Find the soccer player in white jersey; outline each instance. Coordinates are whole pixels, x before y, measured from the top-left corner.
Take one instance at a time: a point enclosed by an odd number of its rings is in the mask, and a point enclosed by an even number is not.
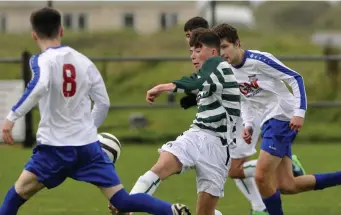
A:
[[[214,27],[213,30],[221,39],[221,54],[226,58],[227,62],[233,66],[233,71],[238,81],[241,92],[246,100],[242,100],[242,116],[245,127],[242,134],[246,143],[250,144],[252,141],[254,128],[258,127],[255,120],[255,115],[259,115],[261,119],[262,140],[261,149],[255,172],[255,179],[264,203],[270,215],[283,215],[280,194],[294,194],[311,190],[318,190],[334,186],[341,185],[341,172],[337,172],[311,175],[306,175],[295,177],[292,172],[291,146],[297,134],[302,127],[307,107],[307,103],[304,84],[301,75],[286,66],[269,53],[252,50],[242,50],[237,30],[228,24],[221,24]],[[293,95],[289,90],[284,83],[284,81],[290,85],[293,91]]]
[[[20,207],[30,198],[44,188],[52,189],[58,186],[67,178],[72,178],[76,180],[90,183],[98,187],[112,204],[121,211],[130,212],[143,212],[162,215],[175,215],[190,214],[186,206],[176,204],[172,205],[157,199],[147,194],[142,193],[130,195],[124,189],[109,158],[102,150],[97,135],[97,129],[105,119],[110,105],[108,95],[102,78],[96,67],[86,56],[67,46],[61,46],[61,39],[63,32],[60,13],[54,9],[44,8],[31,14],[31,22],[33,29],[32,35],[42,52],[32,57],[30,63],[33,76],[22,97],[9,113],[2,130],[3,140],[8,144],[14,144],[11,132],[16,120],[23,116],[39,102],[39,107],[41,119],[37,133],[37,139],[38,145],[33,149],[33,154],[15,184],[8,192],[0,209],[0,215],[16,215]],[[91,98],[94,102],[94,107],[91,113]]]
[[[236,118],[240,117],[240,93],[236,82],[227,62],[219,55],[220,39],[214,33],[206,29],[197,29],[192,35],[190,43],[190,48],[192,61],[197,67],[198,71],[189,77],[185,77],[171,83],[158,85],[147,92],[146,100],[152,104],[161,93],[166,91],[173,92],[195,91],[198,92],[198,112],[189,130],[186,131],[175,140],[163,145],[159,151],[160,153],[159,159],[151,169],[138,179],[131,192],[132,193],[138,193],[142,192],[153,194],[159,183],[172,175],[176,174],[183,173],[190,169],[195,168],[197,179],[197,187],[198,197],[196,215],[213,215],[219,198],[224,195],[224,187],[230,162],[229,150],[227,146],[234,141],[235,125]]]

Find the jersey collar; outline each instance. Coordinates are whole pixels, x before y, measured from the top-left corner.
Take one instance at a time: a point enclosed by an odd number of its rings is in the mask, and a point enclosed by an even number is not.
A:
[[[53,49],[57,49],[62,48],[67,46],[63,45],[59,45],[61,46],[56,46],[47,48],[46,50]]]
[[[244,66],[242,65],[244,65],[249,54],[249,51],[248,50],[244,50],[244,54],[243,61],[241,62],[242,63],[236,66],[231,65],[235,68],[238,69],[242,67]]]

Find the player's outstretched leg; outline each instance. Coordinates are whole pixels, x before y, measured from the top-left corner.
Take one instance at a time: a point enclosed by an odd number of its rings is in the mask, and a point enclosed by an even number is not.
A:
[[[24,170],[15,184],[7,193],[3,202],[0,208],[0,215],[16,215],[20,207],[31,197],[39,191],[44,188],[44,185],[43,185],[37,181],[37,176],[32,173],[25,170]]]
[[[241,158],[237,159],[232,159],[231,166],[229,173],[229,177],[233,178],[236,184],[239,189],[243,194],[250,202],[252,208],[251,215],[267,215],[266,208],[264,204],[255,181],[254,176],[257,160],[246,161],[248,158]]]
[[[182,164],[176,156],[175,157],[176,152],[172,152],[172,150],[168,143],[163,146],[163,149],[161,149],[159,158],[155,165],[148,171],[143,175],[139,177],[139,178],[132,189],[130,193],[132,194],[139,193],[147,193],[151,195],[154,193],[161,182],[170,176],[179,172],[181,172],[182,168]]]
[[[320,174],[299,176],[300,177],[294,177],[292,174],[292,162],[289,156],[285,156],[282,158],[272,155],[262,150],[258,162],[256,170],[256,181],[258,186],[264,202],[270,215],[282,215],[283,213],[281,205],[281,201],[280,194],[295,194],[308,191],[315,190],[319,190],[330,187],[341,185],[341,171],[337,172]],[[277,178],[277,181],[274,181],[273,178]],[[277,177],[273,177],[275,173]]]
[[[123,187],[117,174],[112,162],[107,155],[101,148],[100,144],[97,142],[95,143],[77,147],[75,150],[78,156],[77,157],[79,161],[85,161],[77,163],[77,168],[74,168],[69,177],[74,179],[74,180],[87,182],[99,187],[104,195],[116,209],[122,212],[143,212],[158,215],[171,215],[190,214],[187,207],[179,204],[172,205],[149,195],[144,193],[133,194],[129,195]]]
[[[329,173],[316,174],[312,175],[306,175],[297,177],[293,177],[290,173],[291,173],[291,161],[289,157],[284,157],[283,160],[278,169],[277,178],[278,176],[278,186],[282,194],[295,194],[308,191],[315,190],[321,190],[330,187],[341,185],[341,171]]]
[[[297,131],[291,129],[288,122],[272,119],[263,124],[263,136],[260,155],[257,163],[255,179],[264,202],[270,215],[283,215],[280,194],[294,194],[305,191],[323,189],[329,187],[336,186],[341,184],[341,172],[311,175],[307,175],[296,177],[293,176],[292,161],[291,145],[297,134]]]
[[[146,193],[146,194],[153,195],[156,189],[159,185],[161,181],[174,174],[181,171],[182,165],[178,158],[173,155],[172,153],[165,151],[161,151],[160,154],[159,158],[155,165],[151,168],[151,170],[146,172],[144,175],[140,176],[131,191],[130,194]],[[114,213],[115,211],[113,207],[109,206],[109,210]],[[118,211],[123,212],[118,208],[116,208]],[[166,145],[162,147],[165,149]],[[129,212],[133,212],[135,211],[131,211]]]
[[[160,185],[161,181],[160,177],[151,170],[149,171],[147,171],[144,175],[140,176],[132,189],[130,193],[132,194],[139,193],[146,193],[150,195],[153,195],[159,185]]]
[[[151,171],[147,171],[144,175],[140,176],[132,189],[130,193],[131,194],[144,193],[148,194],[152,196],[156,190],[159,185],[160,185],[161,181],[160,177],[150,170]],[[121,215],[125,214],[117,208],[113,207],[113,204],[112,206],[110,201],[108,207],[109,210],[113,215],[118,214],[116,215]],[[128,214],[131,215],[132,215],[132,213]]]
[[[150,195],[143,193],[132,194],[128,194],[125,190],[122,185],[117,185],[122,188],[116,192],[110,199],[110,203],[121,212],[145,212],[150,214],[161,215],[179,215],[186,214],[190,215],[189,209],[185,206],[180,204],[174,204],[172,205],[168,203],[153,197]],[[104,190],[109,188],[101,188]],[[105,194],[109,191],[104,191]],[[113,188],[116,189],[118,188]]]

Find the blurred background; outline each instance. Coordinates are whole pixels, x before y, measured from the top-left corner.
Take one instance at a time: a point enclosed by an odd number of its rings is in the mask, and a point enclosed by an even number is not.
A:
[[[45,6],[54,7],[62,13],[64,26],[66,30],[63,43],[76,49],[88,56],[95,62],[105,81],[112,105],[110,112],[104,124],[98,131],[111,133],[119,138],[123,145],[122,156],[116,165],[124,185],[130,189],[139,176],[145,172],[157,159],[157,148],[166,142],[175,138],[190,126],[196,112],[196,107],[185,111],[178,106],[181,95],[165,94],[152,106],[145,104],[145,94],[147,90],[157,84],[171,81],[192,73],[194,69],[190,62],[188,49],[183,30],[183,24],[189,19],[195,16],[201,16],[207,19],[211,25],[225,22],[238,28],[242,46],[246,49],[254,49],[272,53],[288,66],[303,75],[309,104],[305,124],[294,145],[294,151],[300,158],[308,173],[341,170],[341,78],[340,74],[341,46],[341,3],[337,1],[300,2],[252,1],[86,1],[0,1],[0,8],[0,105],[0,126],[10,109],[20,96],[32,76],[28,63],[30,55],[40,52],[30,35],[29,17],[32,11]],[[44,191],[23,208],[22,214],[106,214],[106,202],[94,188],[88,185],[78,184],[73,181],[68,181],[59,188],[48,192]],[[2,199],[21,171],[23,166],[30,156],[32,147],[35,143],[35,134],[39,121],[39,114],[36,108],[17,123],[14,132],[17,145],[13,147],[0,145],[0,198]],[[333,188],[325,191],[308,193],[284,198],[284,206],[288,214],[341,215],[341,188]],[[189,205],[194,209],[196,197],[195,176],[191,173],[180,177],[175,176],[160,187],[155,196],[171,201],[180,201]],[[219,208],[223,213],[232,215],[247,214],[250,208],[248,203],[235,187],[234,182],[229,180],[225,192],[226,197],[220,201]],[[90,194],[80,196],[80,191]]]

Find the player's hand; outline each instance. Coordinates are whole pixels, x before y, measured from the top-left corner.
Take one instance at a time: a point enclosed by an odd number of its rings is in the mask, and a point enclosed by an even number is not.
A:
[[[253,129],[252,127],[247,127],[243,129],[243,131],[242,136],[244,140],[247,144],[251,144],[252,139]]]
[[[113,214],[114,213],[116,213],[116,208],[109,202],[108,201],[108,206],[109,212]]]
[[[299,132],[303,126],[304,120],[304,118],[302,117],[297,116],[293,116],[290,122],[290,128],[293,130],[295,130]]]
[[[109,201],[108,206],[109,212],[114,215],[130,215],[130,213],[119,212]]]
[[[14,122],[10,121],[7,119],[6,119],[4,124],[2,128],[2,136],[5,144],[10,144],[10,145],[14,144],[14,141],[12,135],[12,130],[14,126]]]
[[[156,98],[163,92],[159,90],[159,86],[157,86],[147,91],[146,100],[149,104],[155,103],[154,102],[155,98]]]
[[[187,109],[193,106],[197,105],[197,100],[196,102],[197,95],[195,94],[189,94],[189,95],[182,97],[180,101],[180,104],[183,109]]]
[[[165,84],[161,84],[156,86],[148,91],[147,90],[146,101],[150,104],[152,104],[157,97],[161,95],[162,92],[167,91],[174,91],[176,87],[177,86],[173,83],[169,83]]]

